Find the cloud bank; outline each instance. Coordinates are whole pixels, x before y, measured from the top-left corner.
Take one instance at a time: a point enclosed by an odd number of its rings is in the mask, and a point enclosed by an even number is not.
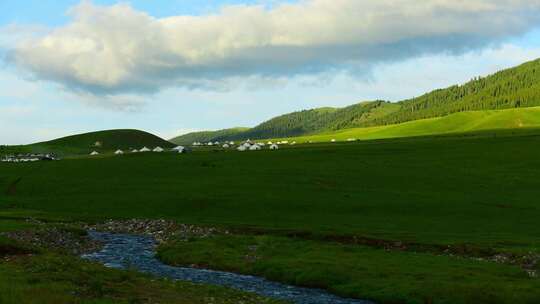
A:
[[[366,71],[375,64],[440,53],[459,53],[483,47],[526,32],[540,24],[540,0],[305,0],[295,3],[282,3],[269,8],[257,5],[243,5],[227,6],[214,14],[201,16],[176,16],[164,18],[155,18],[126,4],[99,6],[86,1],[70,9],[71,22],[63,26],[51,29],[47,33],[20,40],[10,51],[7,60],[37,78],[58,83],[67,89],[100,96],[123,94],[152,93],[168,87],[219,87],[223,81],[245,77],[278,78],[340,70],[355,72]]]

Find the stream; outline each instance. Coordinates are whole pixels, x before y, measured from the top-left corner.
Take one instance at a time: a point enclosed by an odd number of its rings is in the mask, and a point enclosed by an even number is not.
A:
[[[156,276],[202,284],[207,284],[223,286],[247,292],[251,292],[266,297],[287,301],[298,304],[373,304],[372,302],[360,300],[342,298],[331,294],[323,290],[298,287],[292,286],[270,281],[263,278],[226,272],[192,268],[169,266],[158,260],[155,255],[156,242],[152,237],[140,235],[116,234],[89,231],[89,235],[92,239],[100,241],[105,244],[102,250],[95,253],[83,255],[82,258],[93,261],[99,262],[110,268],[124,269],[128,268],[151,274]]]

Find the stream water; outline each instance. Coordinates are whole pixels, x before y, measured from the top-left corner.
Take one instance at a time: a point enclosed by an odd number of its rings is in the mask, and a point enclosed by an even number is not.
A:
[[[122,269],[128,268],[162,277],[191,282],[224,286],[243,291],[254,293],[271,298],[283,300],[298,304],[373,304],[372,302],[360,300],[341,298],[322,290],[297,287],[274,282],[258,277],[225,272],[192,268],[170,266],[163,263],[155,257],[156,242],[151,237],[139,235],[115,234],[90,231],[89,235],[93,239],[103,242],[105,245],[101,251],[95,253],[83,255],[85,259],[102,263],[108,267]]]

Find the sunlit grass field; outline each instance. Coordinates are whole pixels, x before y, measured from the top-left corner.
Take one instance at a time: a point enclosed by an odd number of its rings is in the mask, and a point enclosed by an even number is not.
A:
[[[309,144],[270,150],[243,152],[208,148],[188,154],[150,153],[78,158],[52,162],[0,164],[0,207],[14,218],[30,214],[35,217],[93,221],[109,218],[171,218],[185,223],[224,226],[240,234],[236,236],[174,244],[160,250],[161,257],[170,263],[182,265],[200,264],[222,269],[262,275],[274,279],[307,286],[325,288],[342,295],[373,299],[380,303],[507,303],[537,303],[540,298],[539,280],[530,277],[517,265],[505,265],[475,260],[475,252],[540,253],[539,224],[540,132],[534,129],[480,132],[473,134],[336,143]],[[333,240],[351,236],[416,245],[419,250],[391,250],[368,245],[345,244]],[[454,257],[425,249],[449,245],[469,248],[463,257]],[[260,259],[247,265],[244,258],[255,245]]]
[[[204,223],[358,234],[389,238],[414,240],[422,242],[482,242],[514,247],[537,245],[540,228],[537,223],[540,213],[537,202],[540,192],[537,180],[540,174],[540,135],[496,137],[450,137],[361,142],[345,144],[310,145],[275,151],[239,152],[233,151],[197,152],[185,155],[152,153],[22,164],[0,164],[1,206],[44,211],[82,218],[137,217],[164,217],[192,223]]]
[[[348,129],[292,138],[282,139],[273,139],[273,141],[283,140],[294,141],[299,143],[314,142],[330,142],[333,138],[337,141],[346,141],[350,139],[365,140],[393,138],[453,134],[476,132],[505,131],[512,132],[513,130],[520,129],[540,128],[540,107],[534,107],[530,108],[521,108],[502,110],[490,110],[461,112],[442,117],[419,120],[398,124],[364,128],[358,128]]]

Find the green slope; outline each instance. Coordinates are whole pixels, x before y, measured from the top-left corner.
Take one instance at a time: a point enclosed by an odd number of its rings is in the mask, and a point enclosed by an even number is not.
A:
[[[262,123],[254,128],[243,128],[227,129],[215,131],[207,131],[190,133],[175,138],[170,141],[180,144],[190,144],[194,142],[201,142],[231,140],[238,140],[296,136],[315,133],[327,130],[337,130],[351,126],[353,124],[360,124],[375,118],[387,115],[400,109],[399,105],[382,101],[375,101],[373,102],[364,102],[343,108],[320,108],[295,112],[279,116]]]
[[[60,155],[67,155],[88,154],[94,150],[103,153],[111,152],[120,149],[125,150],[133,148],[139,149],[146,145],[148,148],[159,146],[166,148],[171,148],[173,144],[157,136],[140,130],[119,129],[117,130],[110,130],[86,133],[61,138],[50,141],[37,143],[24,146],[7,147],[6,149],[17,152],[56,153]],[[95,144],[99,142],[99,146]]]
[[[349,139],[357,139],[362,140],[392,138],[437,135],[456,133],[464,133],[504,129],[517,129],[540,128],[540,107],[525,108],[502,110],[480,111],[472,111],[453,114],[443,117],[419,120],[393,125],[363,128],[355,128],[342,130],[334,132],[327,132],[309,136],[295,137],[294,140],[300,143],[309,141],[316,142],[329,141],[333,139],[340,141],[345,141]],[[281,138],[277,138],[273,140],[278,140]]]
[[[248,128],[237,127],[239,128],[234,128],[221,130],[217,131],[208,131],[194,132],[179,136],[169,140],[173,143],[181,145],[186,145],[191,144],[194,142],[199,142],[218,141],[222,140],[226,138],[230,138],[249,130]]]
[[[301,111],[280,116],[265,122],[251,129],[220,137],[220,139],[256,139],[300,136],[360,127],[384,126],[423,119],[441,117],[459,112],[493,110],[540,106],[540,59],[523,64],[514,68],[505,70],[483,78],[476,78],[466,84],[453,86],[445,89],[439,89],[416,98],[410,99],[395,103],[380,101],[366,102],[339,109],[335,108],[325,108]],[[214,140],[213,133],[204,133],[204,140]],[[187,137],[194,141],[200,141],[196,134],[188,134]],[[440,132],[453,132],[453,130],[440,129]]]
[[[513,68],[504,70],[484,78],[477,78],[463,85],[457,85],[444,89],[437,90],[419,97],[400,102],[401,107],[399,111],[363,124],[362,126],[368,126],[392,124],[420,119],[438,117],[458,112],[515,108],[540,106],[540,58]]]

